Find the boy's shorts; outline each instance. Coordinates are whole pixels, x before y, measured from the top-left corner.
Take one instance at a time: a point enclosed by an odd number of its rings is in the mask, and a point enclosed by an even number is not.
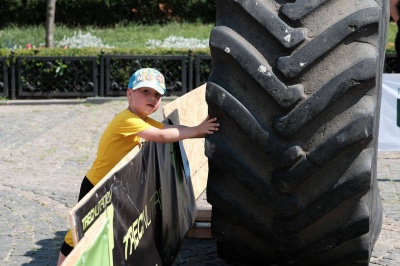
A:
[[[71,230],[69,230],[66,235],[63,243],[60,249],[60,251],[64,256],[68,256],[74,247],[73,239]],[[78,202],[87,194],[91,191],[90,190],[94,187],[93,185],[86,176],[85,176],[82,181],[78,199]]]

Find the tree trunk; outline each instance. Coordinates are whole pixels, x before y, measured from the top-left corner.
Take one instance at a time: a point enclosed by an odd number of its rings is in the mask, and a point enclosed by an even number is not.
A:
[[[53,48],[54,48],[54,32],[55,26],[54,24],[55,18],[56,0],[47,0],[46,20],[45,26],[46,34],[46,47]]]

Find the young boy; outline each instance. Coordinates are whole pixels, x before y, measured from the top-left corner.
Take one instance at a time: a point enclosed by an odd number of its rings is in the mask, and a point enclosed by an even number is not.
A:
[[[81,200],[111,169],[137,145],[140,143],[141,138],[151,141],[164,143],[179,141],[188,138],[200,138],[213,133],[218,130],[219,124],[215,122],[217,118],[206,118],[199,126],[189,127],[178,125],[169,125],[158,122],[148,117],[157,110],[160,104],[162,95],[165,93],[166,89],[164,78],[160,72],[151,68],[144,68],[136,71],[130,79],[126,95],[128,99],[128,108],[122,111],[114,117],[105,130],[100,140],[96,159],[88,172],[82,182],[78,199]],[[65,240],[61,248],[57,265],[61,265],[65,258],[73,250],[73,243],[71,230],[65,235]]]

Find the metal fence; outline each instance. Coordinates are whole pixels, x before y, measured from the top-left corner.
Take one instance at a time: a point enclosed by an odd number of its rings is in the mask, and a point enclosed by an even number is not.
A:
[[[34,98],[41,97],[54,97],[58,96],[71,97],[85,97],[98,95],[98,74],[97,57],[48,57],[22,56],[17,58],[17,94],[19,98],[28,97]]]
[[[105,84],[104,91],[102,85],[100,95],[115,96],[125,95],[125,92],[129,78],[133,70],[145,67],[154,67],[164,74],[166,82],[166,86],[168,89],[168,94],[180,96],[188,91],[188,83],[193,81],[188,81],[188,56],[135,56],[113,55],[105,55],[105,62],[105,74]]]
[[[0,57],[0,97],[12,99],[59,98],[78,98],[104,96],[125,96],[127,83],[134,70],[143,67],[153,67],[159,69],[165,76],[167,84],[167,95],[173,95],[180,96],[206,82],[211,69],[211,57],[207,55],[194,55],[190,52],[186,55],[164,55],[156,56],[114,55],[102,54],[98,56],[78,57],[55,57],[21,56],[14,60],[10,57]],[[396,54],[387,54],[385,58],[384,73],[392,73],[396,62]]]
[[[167,85],[167,95],[180,96],[193,89],[205,83],[211,68],[211,59],[209,55],[193,55],[190,50],[187,55],[166,55],[154,56],[132,55],[120,55],[102,54],[98,56],[78,57],[65,57],[61,56],[49,57],[33,56],[5,57],[0,57],[0,97],[14,99],[73,98],[78,98],[102,96],[126,96],[126,88],[130,77],[136,69],[144,67],[154,67],[164,74]]]
[[[397,59],[397,55],[395,54],[386,54],[385,58],[384,69],[384,73],[394,73],[394,69],[396,64]]]

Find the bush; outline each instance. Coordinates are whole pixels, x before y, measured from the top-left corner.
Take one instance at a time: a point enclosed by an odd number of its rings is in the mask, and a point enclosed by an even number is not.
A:
[[[190,22],[197,21],[211,23],[215,21],[215,0],[166,0],[160,3],[159,0],[99,0],[81,0],[77,1],[65,0],[57,0],[56,5],[56,14],[55,23],[69,26],[112,26],[117,24],[134,22],[144,24],[165,23],[171,21],[186,21]],[[2,0],[0,3],[0,27],[10,26],[10,24],[19,25],[44,25],[46,12],[46,1],[40,0]]]
[[[46,48],[33,49],[29,50],[25,49],[19,49],[12,51],[3,47],[0,51],[0,57],[10,57],[13,53],[14,57],[23,56],[98,56],[103,53],[107,54],[126,55],[188,55],[188,49],[166,48],[70,48],[66,49],[60,48],[56,48],[52,49]],[[197,48],[192,50],[193,55],[209,55],[210,53],[209,48]]]
[[[179,36],[170,36],[166,38],[163,41],[155,39],[151,39],[146,42],[147,46],[151,48],[156,48],[160,47],[165,48],[188,48],[192,49],[197,48],[208,48],[209,46],[209,41],[208,39],[202,40],[200,40],[196,38],[186,38]]]
[[[60,41],[56,42],[55,47],[77,48],[91,47],[96,48],[112,48],[111,46],[103,44],[102,40],[96,36],[92,36],[90,32],[83,34],[80,30],[77,35],[75,31],[74,36],[70,37],[67,38],[66,36]]]
[[[46,1],[34,0],[2,0],[0,3],[0,27],[12,24],[21,25],[44,25],[46,17]]]

